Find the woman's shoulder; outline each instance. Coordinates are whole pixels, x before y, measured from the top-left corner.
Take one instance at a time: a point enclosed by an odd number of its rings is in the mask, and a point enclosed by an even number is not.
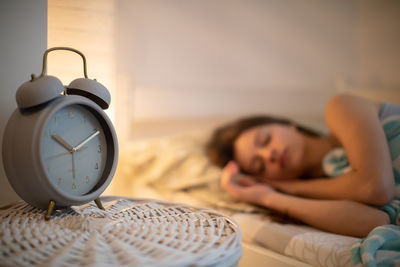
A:
[[[338,94],[329,99],[326,106],[325,115],[325,119],[330,119],[326,116],[334,117],[340,114],[344,115],[349,116],[357,115],[358,112],[361,113],[367,110],[373,110],[373,113],[378,115],[379,120],[382,121],[389,117],[393,115],[400,115],[400,105],[392,103],[375,101],[364,97],[350,94]]]
[[[331,98],[328,102],[325,109],[325,120],[327,125],[329,129],[334,131],[337,130],[344,130],[343,127],[347,128],[352,125],[355,126],[361,122],[365,122],[371,120],[376,120],[379,124],[378,115],[380,108],[380,103],[359,96],[348,94],[340,94]]]
[[[361,96],[350,94],[339,94],[330,98],[327,103],[326,108],[326,112],[333,111],[339,111],[343,109],[348,110],[357,109],[370,108],[375,109],[377,113],[378,113],[381,107],[381,103],[380,102],[371,100]]]

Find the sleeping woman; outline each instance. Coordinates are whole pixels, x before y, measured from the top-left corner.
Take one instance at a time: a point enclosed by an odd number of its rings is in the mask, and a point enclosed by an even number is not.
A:
[[[325,120],[330,133],[326,135],[321,135],[285,119],[262,116],[242,119],[217,129],[207,145],[207,152],[212,161],[223,168],[221,183],[222,188],[237,200],[251,203],[272,209],[302,221],[317,228],[334,233],[358,237],[364,237],[375,227],[396,222],[396,217],[400,212],[399,189],[396,195],[396,184],[400,185],[400,107],[387,103],[376,103],[361,97],[349,95],[338,95],[328,101],[325,112]]]

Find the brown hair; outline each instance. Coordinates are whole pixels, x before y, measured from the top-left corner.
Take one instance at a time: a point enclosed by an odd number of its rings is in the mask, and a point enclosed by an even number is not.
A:
[[[307,135],[316,137],[321,135],[321,134],[313,130],[307,128],[291,121],[291,120],[283,118],[260,115],[258,116],[253,116],[240,119],[228,124],[218,128],[214,131],[211,137],[206,146],[206,152],[211,161],[218,166],[222,167],[226,165],[229,161],[234,159],[234,149],[233,145],[235,141],[240,135],[243,132],[251,128],[256,127],[262,125],[274,124],[293,125],[301,132]]]

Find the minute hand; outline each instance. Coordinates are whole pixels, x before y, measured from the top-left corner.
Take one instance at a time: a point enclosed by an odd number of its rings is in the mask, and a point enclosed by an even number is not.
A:
[[[80,149],[83,145],[90,141],[90,140],[96,136],[101,132],[97,131],[95,132],[88,137],[78,145],[77,146],[73,148],[74,153],[75,152]]]

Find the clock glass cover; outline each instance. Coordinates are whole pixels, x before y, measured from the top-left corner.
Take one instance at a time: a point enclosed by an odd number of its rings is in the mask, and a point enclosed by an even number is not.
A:
[[[40,150],[41,160],[47,177],[54,187],[63,192],[74,195],[83,195],[91,191],[96,185],[102,177],[107,159],[107,145],[103,127],[99,120],[93,113],[90,108],[80,105],[75,104],[63,108],[54,113],[48,120],[40,137]]]

